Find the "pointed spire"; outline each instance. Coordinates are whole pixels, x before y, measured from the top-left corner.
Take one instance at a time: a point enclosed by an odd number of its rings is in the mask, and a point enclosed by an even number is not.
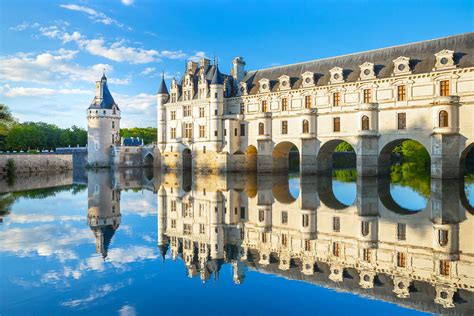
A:
[[[105,74],[105,68],[103,68],[103,75],[101,79],[101,80],[106,81],[107,81],[107,78]]]
[[[215,61],[214,72],[211,82],[211,86],[213,84],[217,84],[222,85],[224,83],[223,78],[218,68],[218,66],[216,62]]]
[[[164,72],[162,72],[162,79],[160,84],[158,90],[157,94],[163,94],[167,95],[169,94],[168,91],[164,78]]]

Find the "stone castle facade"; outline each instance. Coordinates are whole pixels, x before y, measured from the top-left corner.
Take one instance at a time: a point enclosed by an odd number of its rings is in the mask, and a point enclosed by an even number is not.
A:
[[[163,79],[157,93],[159,165],[164,169],[186,169],[220,171],[255,171],[264,172],[287,170],[289,152],[297,148],[300,158],[300,172],[305,173],[326,173],[332,169],[331,155],[337,145],[345,140],[356,150],[358,175],[375,175],[389,173],[390,152],[405,139],[413,139],[422,144],[430,154],[432,176],[439,178],[457,178],[461,172],[463,160],[474,144],[474,32],[429,41],[254,71],[246,71],[244,58],[238,57],[233,60],[230,74],[221,74],[218,65],[204,58],[198,63],[189,60],[185,73],[180,80],[173,79],[169,90]]]

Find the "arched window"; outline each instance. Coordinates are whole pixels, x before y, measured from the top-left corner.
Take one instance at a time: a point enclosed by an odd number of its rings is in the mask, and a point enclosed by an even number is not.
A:
[[[305,133],[309,133],[309,124],[308,120],[303,120],[302,125],[302,132]]]
[[[366,237],[369,233],[369,225],[370,225],[368,221],[362,221],[361,226],[361,232],[362,236]]]
[[[448,244],[448,231],[442,229],[438,231],[438,241],[439,245],[444,247],[445,246]]]
[[[448,113],[445,111],[443,110],[439,112],[439,127],[448,127]]]
[[[264,135],[264,123],[259,123],[259,135]]]
[[[362,130],[364,131],[369,130],[369,117],[364,115],[361,120],[362,126]]]

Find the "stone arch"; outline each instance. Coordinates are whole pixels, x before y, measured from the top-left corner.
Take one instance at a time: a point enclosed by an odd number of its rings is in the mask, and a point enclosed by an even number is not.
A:
[[[356,147],[353,143],[345,139],[333,139],[321,144],[319,151],[318,150],[317,163],[318,173],[321,174],[331,175],[333,167],[333,154],[337,146],[343,142],[347,142],[352,148],[354,152],[354,155],[356,155],[355,151]],[[353,163],[355,167],[355,157]]]
[[[386,177],[378,179],[378,193],[379,199],[384,208],[394,213],[401,215],[410,215],[417,214],[425,210],[429,205],[429,199],[424,208],[416,210],[409,209],[402,206],[397,203],[393,197],[391,191],[391,183],[390,178]]]
[[[248,171],[256,171],[257,169],[257,163],[258,151],[256,147],[252,145],[250,145],[246,148],[245,153],[245,170]]]
[[[154,165],[154,157],[152,153],[150,152],[146,154],[143,160],[143,163],[145,167],[153,167]]]
[[[185,148],[182,152],[182,169],[185,170],[191,170],[192,168],[192,154],[190,149],[189,148]]]
[[[463,174],[461,174],[461,178],[466,172],[467,171],[474,171],[474,165],[469,162],[473,161],[474,163],[474,143],[470,143],[462,152],[460,158],[460,164],[461,170]],[[468,165],[466,164],[468,163],[473,167],[472,170],[467,170]]]
[[[272,186],[272,192],[273,196],[279,203],[284,204],[290,204],[296,201],[298,197],[297,195],[296,197],[291,194],[289,182],[289,178],[288,174],[279,174],[281,175],[276,175],[272,176],[273,183]]]
[[[392,153],[395,148],[396,147],[404,142],[404,141],[411,140],[416,142],[423,146],[428,153],[430,158],[430,164],[432,159],[431,154],[429,149],[424,142],[418,139],[412,138],[399,138],[388,141],[385,145],[378,147],[381,148],[378,155],[377,168],[377,175],[390,175],[391,171],[391,163]]]
[[[322,176],[318,177],[317,190],[320,201],[329,208],[335,210],[342,210],[347,208],[351,206],[340,201],[336,196],[333,189],[333,179],[331,175]],[[355,200],[354,202],[351,204],[354,204]]]
[[[288,141],[284,141],[277,144],[274,148],[272,152],[272,162],[273,166],[272,167],[274,171],[289,171],[291,166],[290,163],[290,158],[294,157],[296,160],[296,154],[298,159],[297,165],[299,171],[299,162],[300,150],[297,145]],[[296,153],[297,150],[297,155]]]

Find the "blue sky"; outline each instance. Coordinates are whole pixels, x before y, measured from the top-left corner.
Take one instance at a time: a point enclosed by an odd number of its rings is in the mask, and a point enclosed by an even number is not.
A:
[[[154,94],[157,88],[161,70],[165,71],[167,79],[180,75],[187,59],[218,56],[221,71],[229,72],[232,58],[239,55],[245,58],[249,70],[333,56],[469,32],[474,30],[474,11],[472,1],[245,1],[172,1],[126,0],[92,1],[86,0],[50,1],[0,0],[0,102],[8,105],[20,121],[44,121],[64,127],[72,125],[86,126],[85,111],[94,95],[94,81],[98,79],[105,67],[109,80],[109,87],[122,110],[124,127],[156,125]]]

